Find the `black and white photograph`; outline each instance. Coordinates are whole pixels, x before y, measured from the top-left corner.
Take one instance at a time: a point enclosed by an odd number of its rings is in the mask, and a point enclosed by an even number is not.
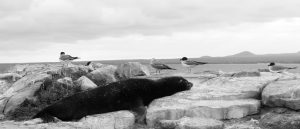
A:
[[[0,129],[300,129],[300,0],[295,0],[0,0]]]

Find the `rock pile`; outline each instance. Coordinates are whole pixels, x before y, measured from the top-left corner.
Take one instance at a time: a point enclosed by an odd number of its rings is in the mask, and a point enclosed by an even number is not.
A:
[[[91,67],[80,65],[75,65],[71,67],[63,67],[57,64],[35,64],[31,65],[17,65],[9,71],[12,73],[0,74],[1,80],[0,86],[1,90],[0,99],[0,115],[14,114],[15,110],[20,108],[25,101],[40,101],[41,96],[38,96],[42,90],[47,89],[49,85],[58,85],[62,87],[70,88],[74,87],[78,87],[81,91],[90,89],[98,86],[102,86],[108,83],[118,81],[116,76],[119,68],[124,66],[100,65],[95,65],[94,70],[91,70]],[[132,70],[136,73],[144,73],[143,76],[147,75],[148,71],[146,71],[145,66],[138,63],[132,63],[133,65],[127,66],[126,70]],[[125,74],[131,77],[142,75],[129,74]],[[127,72],[124,69],[123,72]],[[145,71],[138,71],[140,70],[145,70]]]
[[[212,72],[205,72],[194,74],[185,74],[177,73],[173,76],[182,76],[194,84],[191,90],[178,93],[174,95],[154,100],[147,109],[146,120],[146,128],[164,128],[187,129],[274,129],[294,129],[298,128],[300,115],[297,111],[300,109],[300,75],[287,73],[251,72],[225,73]],[[144,66],[138,63],[128,63],[118,66],[108,65],[76,66],[69,68],[60,68],[54,65],[49,65],[27,66],[17,67],[14,73],[22,76],[6,88],[1,89],[3,94],[0,94],[0,110],[3,115],[14,110],[26,100],[36,100],[36,93],[49,81],[55,82],[65,86],[77,86],[82,90],[86,90],[112,82],[128,78],[139,76],[143,76],[143,78],[158,79],[166,75],[161,75],[149,76],[149,70]],[[14,122],[8,121],[0,122],[0,128],[12,127],[33,128],[31,127],[52,128],[93,128],[116,129],[131,129],[134,125],[134,115],[130,112],[124,111],[88,116],[77,122],[63,122],[34,125],[22,125],[21,122]],[[236,120],[241,122],[239,122],[228,125],[228,120]],[[254,115],[259,116],[254,119],[245,119]],[[1,85],[8,84],[2,80]],[[281,110],[274,110],[280,106]],[[279,121],[283,121],[278,125]]]

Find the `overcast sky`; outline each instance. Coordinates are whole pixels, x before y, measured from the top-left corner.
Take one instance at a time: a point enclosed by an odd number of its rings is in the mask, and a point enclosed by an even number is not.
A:
[[[250,51],[257,54],[274,53],[290,53],[300,51],[300,0],[0,0],[0,63],[8,62],[49,62],[58,61],[59,52],[63,51],[74,56],[78,56],[83,60],[137,59],[164,58],[180,58],[183,56],[191,57],[212,56],[224,56],[234,54],[243,51]]]

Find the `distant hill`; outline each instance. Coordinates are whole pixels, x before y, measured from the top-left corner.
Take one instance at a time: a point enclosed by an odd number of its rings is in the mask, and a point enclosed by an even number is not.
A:
[[[248,51],[243,51],[245,52],[241,52],[233,55],[229,55],[232,57],[242,57],[255,56],[255,54]]]
[[[246,51],[234,55],[222,57],[216,57],[206,58],[208,57],[202,58],[202,57],[197,60],[199,60],[211,63],[215,63],[230,64],[237,63],[235,64],[248,63],[267,63],[271,62],[290,63],[300,63],[300,54],[299,52],[295,53],[291,53],[273,54],[267,54],[257,55],[247,51]]]

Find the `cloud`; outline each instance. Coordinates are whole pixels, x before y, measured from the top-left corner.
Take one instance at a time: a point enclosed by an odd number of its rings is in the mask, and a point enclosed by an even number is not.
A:
[[[1,0],[0,3],[1,3],[0,6],[0,14],[11,13],[13,13],[29,9],[30,7],[30,3],[31,5],[32,0],[13,0],[15,1],[7,0]]]
[[[159,58],[179,58],[183,56],[192,57],[199,57],[207,55],[212,56],[221,56],[230,55],[247,50],[258,54],[273,53],[287,53],[300,51],[295,45],[300,39],[300,18],[288,18],[286,19],[281,19],[270,22],[246,22],[233,26],[229,26],[216,29],[209,29],[201,31],[181,31],[175,32],[169,35],[153,35],[133,34],[119,37],[113,36],[109,36],[86,40],[79,40],[71,44],[62,42],[51,42],[47,45],[41,44],[37,44],[38,46],[27,45],[32,48],[23,49],[20,44],[18,49],[12,49],[17,46],[10,46],[10,51],[0,51],[1,62],[41,62],[58,61],[58,56],[61,51],[65,51],[68,54],[81,57],[81,60],[101,60],[124,59],[136,59],[140,58],[144,59]]]
[[[275,42],[294,42],[297,38],[295,34],[298,34],[300,11],[300,1],[296,0],[289,0],[285,1],[279,0],[207,0],[120,0],[91,0],[87,1],[77,0],[0,0],[0,53],[9,53],[13,54],[41,52],[41,50],[56,53],[62,50],[79,51],[82,46],[86,45],[90,45],[102,51],[101,56],[109,53],[115,53],[115,56],[110,54],[110,58],[123,58],[135,56],[129,51],[144,52],[141,56],[151,58],[151,54],[164,55],[161,57],[177,57],[182,49],[182,42],[189,46],[197,46],[200,48],[195,47],[191,47],[191,52],[187,52],[189,56],[196,55],[218,55],[238,51],[242,48],[248,49],[259,52],[281,50],[278,48],[271,48],[266,51],[266,47]],[[267,45],[263,48],[251,46],[253,42],[262,42]],[[168,54],[160,51],[171,46],[172,48]],[[155,49],[159,52],[154,53],[145,48]],[[128,51],[122,50],[128,46],[133,46],[136,48],[128,48]],[[95,55],[97,50],[89,51]],[[226,48],[222,50],[214,46]],[[229,44],[234,44],[230,49]],[[200,47],[206,46],[207,50]],[[152,48],[152,44],[158,46]],[[41,60],[44,58],[36,57]]]
[[[300,1],[294,0],[289,0],[289,2],[283,2],[279,0],[244,1],[236,0],[209,0],[164,0],[166,1],[156,0],[151,1],[145,0],[127,0],[129,1],[117,0],[112,1],[106,0],[92,0],[88,1],[74,0],[21,0],[17,2],[12,2],[5,0],[0,3],[1,7],[4,12],[9,14],[18,10],[22,10],[21,13],[16,13],[12,15],[7,15],[0,19],[0,39],[5,42],[26,42],[31,43],[35,42],[44,43],[48,41],[56,41],[71,42],[79,40],[92,39],[107,36],[121,36],[133,34],[155,35],[166,34],[170,34],[176,31],[187,30],[197,30],[210,29],[214,27],[233,25],[239,24],[243,22],[263,22],[286,17],[299,17],[300,13]]]

